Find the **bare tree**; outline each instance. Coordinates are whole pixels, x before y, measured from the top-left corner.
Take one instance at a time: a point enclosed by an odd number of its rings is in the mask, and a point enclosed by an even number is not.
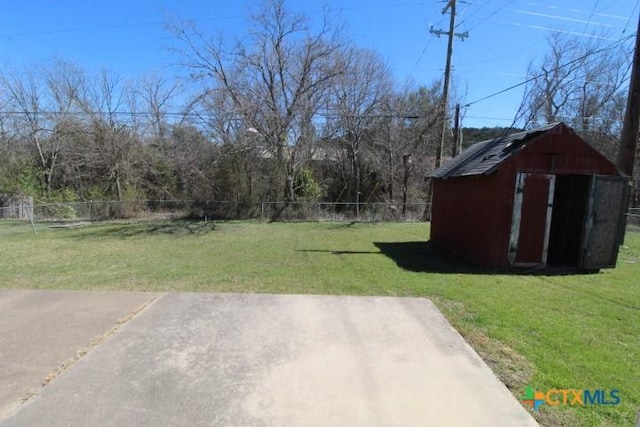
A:
[[[50,193],[51,184],[48,180],[55,165],[59,147],[49,145],[46,136],[48,129],[43,106],[44,90],[39,78],[35,71],[30,71],[20,75],[14,74],[4,76],[2,83],[8,94],[7,105],[12,111],[11,121],[14,132],[22,136],[36,152],[38,165],[41,172],[41,186]]]
[[[6,89],[6,85],[0,84],[0,191],[15,191],[15,174],[17,176],[19,148],[16,143],[17,135],[12,124],[12,117],[7,112],[10,102],[10,92]],[[1,76],[0,83],[5,81]]]
[[[283,189],[284,200],[291,201],[295,199],[294,180],[299,163],[296,159],[300,137],[304,132],[299,126],[309,122],[303,118],[316,113],[321,96],[327,89],[329,83],[340,72],[333,64],[334,55],[341,45],[339,29],[332,27],[327,13],[318,30],[313,31],[306,18],[292,13],[286,8],[283,0],[267,0],[259,11],[250,18],[249,32],[246,39],[230,46],[221,39],[208,39],[193,26],[180,25],[173,28],[182,46],[180,52],[185,66],[192,70],[194,77],[207,83],[209,92],[217,90],[225,92],[233,104],[233,112],[236,118],[255,130],[263,141],[275,164],[275,183]]]
[[[343,72],[336,78],[331,86],[331,101],[336,115],[335,130],[344,142],[346,147],[350,163],[350,173],[352,180],[352,199],[359,200],[361,191],[361,146],[367,142],[371,143],[376,129],[385,125],[384,108],[392,93],[393,84],[390,72],[385,63],[372,51],[352,47],[343,51],[340,56],[340,64]]]
[[[46,105],[47,111],[46,116],[52,127],[49,137],[49,144],[52,149],[50,166],[47,171],[48,192],[51,193],[51,186],[54,179],[54,174],[61,170],[68,169],[73,161],[75,144],[83,130],[77,115],[80,111],[76,102],[79,91],[83,90],[86,80],[84,72],[80,67],[67,61],[57,60],[51,66],[44,68],[42,77],[46,85],[47,95],[50,99]],[[64,178],[60,177],[58,184],[60,188],[64,186]]]
[[[86,152],[85,160],[95,172],[98,181],[107,182],[105,190],[116,195],[119,200],[123,200],[128,192],[136,190],[135,186],[137,153],[136,149],[140,146],[135,127],[135,123],[122,117],[122,113],[126,114],[129,118],[136,117],[137,113],[134,103],[130,102],[133,98],[128,95],[132,89],[117,76],[104,69],[93,81],[89,82],[87,89],[76,99],[84,114],[88,119],[89,134],[91,138],[91,144],[90,151]]]
[[[131,84],[106,71],[90,77],[81,67],[66,61],[56,60],[46,64],[0,75],[0,153],[2,157],[1,190],[24,191],[40,198],[60,200],[78,197],[116,197],[120,199],[152,194],[157,197],[172,196],[175,181],[172,160],[163,149],[160,140],[170,139],[174,136],[169,126],[168,105],[176,90],[174,85],[167,81],[156,79],[141,80],[138,84]]]
[[[373,136],[371,153],[365,153],[372,161],[372,168],[381,181],[375,187],[385,193],[378,196],[388,202],[395,203],[398,196],[398,188],[402,189],[403,210],[405,214],[410,199],[423,201],[427,197],[424,193],[425,176],[434,168],[436,150],[440,141],[440,133],[443,117],[440,107],[440,92],[437,82],[430,87],[422,87],[392,94],[383,104],[381,112],[383,120]],[[415,173],[419,173],[420,180],[414,179]]]
[[[2,83],[5,89],[4,105],[11,112],[2,118],[4,140],[11,134],[14,141],[24,141],[34,153],[35,165],[38,169],[40,185],[45,196],[50,196],[54,186],[54,176],[60,165],[60,155],[65,144],[64,123],[68,120],[74,109],[71,93],[77,88],[78,68],[65,61],[57,61],[46,67],[34,67],[25,71],[12,73],[2,77]]]
[[[429,200],[428,188],[425,184],[427,175],[434,170],[441,137],[440,133],[443,126],[444,116],[441,109],[441,92],[439,82],[435,82],[429,87],[422,87],[397,95],[394,99],[394,110],[397,116],[394,123],[395,149],[402,158],[402,195],[403,205],[402,209],[403,217],[406,217],[408,200],[411,195],[417,200]],[[413,179],[417,171],[419,180]]]
[[[522,106],[522,114],[525,127],[533,127],[558,121],[565,121],[595,146],[609,156],[613,156],[615,152],[615,144],[618,139],[625,105],[625,90],[630,68],[630,52],[624,44],[604,45],[594,38],[574,37],[559,33],[553,33],[549,39],[549,51],[540,65],[530,65],[528,74],[532,80],[525,90]]]
[[[148,76],[142,79],[131,94],[134,98],[140,98],[143,103],[143,109],[148,120],[148,125],[149,131],[144,130],[143,133],[151,137],[157,144],[161,144],[169,136],[170,128],[168,113],[169,113],[172,105],[172,101],[178,96],[180,88],[176,81],[170,81],[161,77]]]

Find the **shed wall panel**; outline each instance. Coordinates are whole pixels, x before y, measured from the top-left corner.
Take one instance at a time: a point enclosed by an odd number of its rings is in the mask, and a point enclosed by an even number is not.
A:
[[[496,208],[499,204],[500,191],[496,191],[495,176],[464,178],[448,180],[435,180],[434,185],[434,192],[433,197],[434,203],[431,230],[431,239],[436,242],[446,247],[455,253],[481,265],[490,266],[499,266],[496,260],[492,258],[492,254],[497,252],[493,246],[496,239],[495,233],[497,228],[496,215]]]
[[[567,128],[558,128],[533,140],[513,156],[504,162],[500,167],[507,167],[510,162],[520,171],[559,174],[618,175],[618,171],[613,163]]]

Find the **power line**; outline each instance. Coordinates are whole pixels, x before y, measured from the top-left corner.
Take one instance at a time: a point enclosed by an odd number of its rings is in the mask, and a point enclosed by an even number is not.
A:
[[[583,31],[587,31],[588,25],[590,24],[599,3],[599,0],[596,0],[596,1],[590,13],[586,23]]]
[[[6,111],[0,112],[0,116],[5,115],[23,115],[28,114],[32,115],[36,114],[49,115],[83,116],[104,115],[116,115],[134,117],[149,117],[156,114],[149,112],[137,112],[125,111],[107,112],[103,111],[89,112],[78,111],[74,112],[67,112],[44,110],[39,111]],[[346,116],[355,116],[370,119],[391,119],[416,120],[433,117],[433,111],[404,111],[406,112],[394,113],[360,114],[352,114]],[[167,112],[160,115],[167,117],[194,118],[205,118],[213,115],[210,113],[205,113],[187,112],[183,113],[173,112]],[[484,120],[511,121],[511,119],[503,117],[466,115],[466,119]],[[346,115],[335,112],[318,113],[318,117],[331,118],[338,118]],[[592,120],[609,121],[605,118],[591,117],[584,117]],[[611,122],[620,123],[620,120],[614,120]],[[574,119],[579,117],[571,117]]]
[[[640,3],[640,0],[637,0],[635,5],[627,20],[624,28],[622,32],[622,34],[626,33],[628,27],[631,21],[631,17],[634,15],[635,15],[636,10],[638,7]]]
[[[622,124],[622,119],[611,119],[603,117],[585,116],[556,116],[557,121],[563,121],[568,122],[572,120],[579,120],[586,119],[590,120],[594,123],[598,122],[603,123]],[[468,119],[485,120],[512,121],[512,118],[501,117],[479,116],[467,115],[464,117]]]
[[[149,117],[154,116],[188,118],[194,118],[213,117],[214,113],[193,111],[187,112],[168,112],[156,113],[144,111],[74,111],[70,112],[51,110],[28,110],[22,111],[16,110],[4,111],[0,110],[0,116],[38,115],[49,116],[110,116]],[[381,118],[418,119],[431,117],[434,113],[433,111],[417,111],[413,110],[398,113],[346,114],[339,112],[328,111],[318,113],[317,117],[333,118],[346,117],[375,118]],[[240,113],[233,112],[228,116],[235,115],[240,115]],[[233,118],[229,120],[242,120]]]
[[[468,5],[459,13],[460,17],[460,21],[456,24],[455,28],[457,28],[465,24],[466,20],[467,19],[475,14],[485,6],[489,4],[489,0],[487,0],[487,2],[483,4],[477,9],[474,10],[469,14],[465,16],[467,10],[471,8],[472,3],[468,3]]]
[[[419,56],[406,79],[407,83],[411,78],[412,77],[425,54],[433,39],[434,38],[429,38],[428,42],[427,43],[421,52]],[[440,25],[440,24],[444,19],[442,16],[441,18],[436,25]]]
[[[513,9],[512,11],[519,14],[532,16],[537,17],[553,19],[558,20],[571,22],[579,24],[591,25],[595,25],[605,27],[613,27],[613,24],[607,24],[599,22],[593,22],[591,19],[587,20],[568,17],[564,16],[547,14],[516,9]]]
[[[144,27],[158,26],[163,27],[171,23],[168,21],[150,21],[148,22],[143,22],[123,24],[98,25],[82,27],[62,28],[47,30],[16,33],[0,34],[0,38],[10,38],[34,36],[49,35],[80,32],[85,32],[109,30]],[[341,8],[342,11],[355,11],[364,9],[381,8],[394,8],[406,6],[424,5],[424,1],[406,1],[408,2],[376,4],[364,6],[358,6]],[[241,20],[246,19],[246,16],[236,15],[238,16],[228,16],[204,18],[191,19],[187,20],[194,23],[201,22],[209,22]],[[322,11],[318,8],[317,12]],[[310,14],[316,13],[310,11]]]
[[[547,73],[557,71],[582,60],[590,56],[604,52],[612,49],[632,38],[636,36],[634,35],[622,38],[618,40],[610,46],[588,53],[566,63],[547,71]],[[466,104],[462,107],[468,107],[472,105],[499,95],[529,83],[545,75],[545,73],[541,73],[516,84],[473,101]]]
[[[34,116],[39,115],[62,116],[118,116],[141,117],[159,116],[180,117],[186,117],[198,114],[197,113],[191,112],[180,113],[178,112],[165,112],[158,114],[158,113],[138,111],[67,111],[45,110],[24,110],[26,111],[12,110],[4,111],[0,110],[0,116],[30,115]]]
[[[491,13],[467,31],[471,31],[478,27],[478,26],[482,24],[508,6],[514,3],[515,1],[516,0],[511,0],[502,6],[498,8]]]
[[[593,33],[586,33],[571,31],[568,29],[559,29],[537,25],[525,24],[510,22],[511,25],[519,26],[556,33],[567,34],[576,36],[603,40],[614,41],[618,40],[613,38],[604,36],[600,36]]]
[[[18,33],[0,34],[0,38],[10,38],[31,36],[50,35],[66,33],[99,31],[119,29],[158,26],[165,26],[170,23],[167,21],[152,21],[148,22],[143,22],[127,24],[115,24],[99,26],[93,26],[57,29]],[[241,16],[226,16],[228,17],[204,18],[189,20],[193,22],[224,21],[229,20],[240,20],[245,18]]]
[[[588,10],[582,9],[570,8],[553,5],[545,5],[538,3],[533,3],[527,2],[517,1],[517,3],[523,6],[539,6],[541,7],[546,6],[545,9],[551,9],[555,11],[565,11],[570,12],[574,14],[589,14]],[[594,12],[593,15],[611,18],[626,19],[626,16],[613,15],[605,14],[598,12]],[[615,1],[608,6],[601,9],[604,10],[612,6],[621,0],[613,0]]]
[[[474,65],[476,65],[493,62],[507,58],[516,55],[521,55],[523,51],[526,51],[547,41],[545,38],[517,49],[508,53],[490,58],[458,64],[457,65],[458,68]],[[569,30],[576,27],[579,23],[574,23],[563,30],[539,27],[538,29],[550,30],[557,32],[570,33]],[[614,40],[608,38],[586,33],[572,33],[570,34],[604,39],[609,40]],[[635,10],[640,3],[640,0],[636,0],[636,5],[631,13],[624,30],[621,34],[625,34],[626,28],[635,12]],[[525,5],[525,3],[518,2],[516,3]],[[473,28],[477,27],[480,24],[476,24]],[[519,25],[524,26],[524,24],[514,24],[515,25]],[[600,15],[599,13],[591,12]]]
[[[423,57],[426,52],[427,49],[431,43],[432,39],[429,39],[429,40],[423,49],[418,58],[416,62],[412,68],[407,78],[407,82],[410,79],[416,70]]]
[[[539,41],[517,49],[517,50],[510,52],[506,54],[491,58],[459,64],[456,65],[457,68],[473,65],[481,64],[490,62],[494,62],[498,60],[506,58],[516,54],[522,54],[522,52],[527,50],[530,48],[545,42],[547,40],[543,39]]]

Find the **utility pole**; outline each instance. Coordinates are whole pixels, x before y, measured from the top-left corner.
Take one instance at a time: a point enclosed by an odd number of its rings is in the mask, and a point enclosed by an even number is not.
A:
[[[640,111],[640,37],[638,34],[640,31],[640,17],[639,15],[638,27],[630,79],[627,103],[623,125],[621,139],[618,149],[616,164],[620,170],[631,177],[632,182],[638,136],[639,132]]]
[[[460,104],[458,103],[455,107],[454,125],[453,136],[453,141],[451,154],[452,158],[461,153],[461,149],[460,126]]]
[[[444,78],[443,93],[441,103],[441,109],[443,117],[443,123],[440,143],[436,155],[436,162],[435,167],[438,168],[441,166],[442,156],[444,149],[444,142],[446,137],[446,133],[448,98],[449,85],[451,68],[451,61],[453,50],[453,41],[454,37],[459,37],[462,41],[469,36],[468,32],[460,33],[455,33],[456,1],[458,0],[448,0],[447,4],[442,11],[444,15],[450,8],[450,18],[449,31],[435,30],[431,26],[430,32],[438,36],[443,35],[448,35],[448,41],[446,61]]]

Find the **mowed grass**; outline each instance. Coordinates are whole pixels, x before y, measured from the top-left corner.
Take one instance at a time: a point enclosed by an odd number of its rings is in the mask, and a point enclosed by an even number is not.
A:
[[[620,389],[621,404],[617,406],[553,407],[545,405],[533,415],[544,425],[633,425],[640,406],[640,233],[629,232],[616,269],[589,275],[533,276],[485,272],[445,254],[425,243],[429,235],[428,223],[395,224],[211,222],[176,222],[101,224],[70,228],[51,228],[41,225],[36,235],[23,223],[0,223],[0,261],[1,287],[12,288],[154,291],[244,292],[410,296],[431,298],[518,398],[528,384],[540,391],[551,389]]]

